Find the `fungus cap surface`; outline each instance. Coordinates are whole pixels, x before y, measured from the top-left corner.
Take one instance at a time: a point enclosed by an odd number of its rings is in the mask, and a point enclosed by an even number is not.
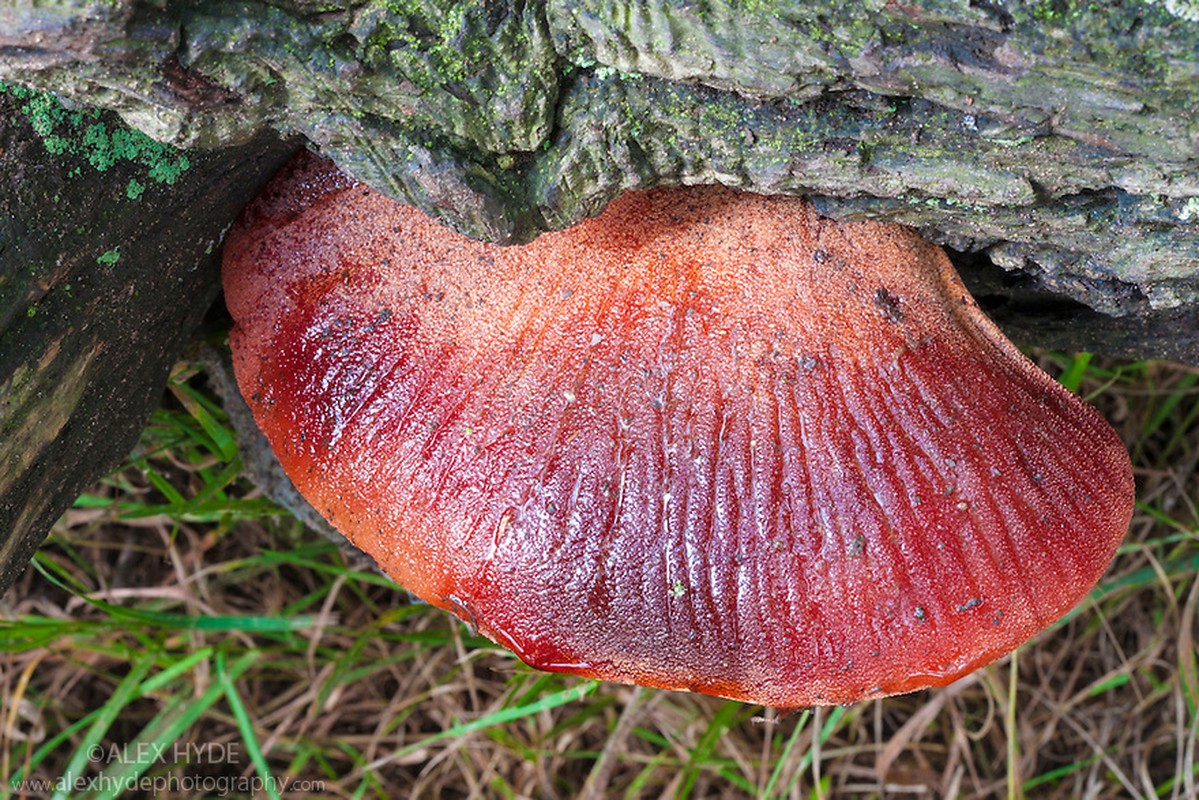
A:
[[[317,509],[412,593],[459,616],[534,667],[788,707],[840,703],[943,685],[1010,651],[1077,604],[1105,571],[1131,518],[1133,487],[1128,455],[1103,418],[1034,366],[982,315],[941,251],[899,225],[840,224],[818,216],[801,200],[700,187],[627,193],[594,219],[515,248],[469,241],[306,155],[268,187],[227,238],[224,276],[237,378],[258,422],[295,484]]]

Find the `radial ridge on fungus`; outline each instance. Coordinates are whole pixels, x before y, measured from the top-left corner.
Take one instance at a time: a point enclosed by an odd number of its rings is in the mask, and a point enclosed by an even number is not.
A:
[[[226,242],[224,277],[238,380],[259,424],[301,493],[409,591],[459,616],[534,667],[786,707],[848,702],[946,684],[1012,650],[1077,604],[1102,575],[1128,526],[1134,492],[1128,456],[1103,418],[1033,365],[982,315],[941,250],[899,225],[825,220],[800,198],[755,195],[712,186],[629,192],[595,218],[515,248],[474,242],[341,175],[328,163],[307,154],[284,171],[246,211]]]

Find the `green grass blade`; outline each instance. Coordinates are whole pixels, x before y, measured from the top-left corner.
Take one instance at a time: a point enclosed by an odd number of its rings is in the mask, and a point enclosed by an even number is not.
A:
[[[373,768],[402,757],[441,741],[459,737],[495,726],[501,725],[570,703],[581,701],[594,692],[600,685],[598,681],[586,681],[525,704],[502,709],[469,722],[456,724],[440,732],[431,735],[397,750],[385,758],[365,767],[368,771]]]
[[[225,694],[224,681],[216,681],[199,697],[176,697],[148,723],[134,740],[124,746],[131,752],[162,752],[180,739],[187,730],[213,705]],[[139,786],[139,780],[156,761],[152,759],[118,759],[104,770],[98,783],[100,790],[95,796],[96,800],[114,800],[126,791]],[[248,651],[238,658],[226,672],[227,680],[237,680],[261,655],[256,651]]]
[[[274,800],[281,800],[255,731],[249,714],[237,690],[235,683],[228,670],[223,652],[218,652],[216,659],[216,674],[223,690],[250,758],[266,792]]]
[[[1056,783],[1062,779],[1087,768],[1100,760],[1100,755],[1092,755],[1045,772],[1028,780],[1023,783],[1023,790],[1026,794],[1044,785]]]
[[[141,684],[156,660],[156,653],[143,653],[140,658],[131,662],[129,670],[100,710],[100,713],[84,735],[79,746],[64,770],[62,784],[69,787],[82,778],[83,772],[90,760],[95,760],[96,754],[103,750],[102,739],[125,707],[133,700],[141,696]],[[53,800],[66,800],[68,795],[62,793],[61,788],[53,796]]]
[[[1071,362],[1059,378],[1059,383],[1072,392],[1077,393],[1092,359],[1092,354],[1088,352],[1081,352],[1076,354]]]
[[[720,707],[691,752],[683,783],[678,793],[679,798],[688,798],[702,771],[709,768],[708,762],[716,746],[728,731],[737,721],[738,717],[744,713],[746,707],[742,704],[727,700]]]
[[[61,731],[41,744],[24,765],[9,778],[9,785],[14,788],[24,782],[58,746],[69,739],[78,731],[89,726],[103,713],[103,707],[93,711],[66,727]]]
[[[290,632],[310,628],[317,623],[317,617],[309,615],[286,617],[255,615],[224,615],[202,616],[165,612],[150,611],[114,605],[68,587],[44,569],[35,561],[35,565],[46,579],[115,619],[140,622],[149,625],[179,630],[234,631],[253,633],[273,633]]]
[[[208,646],[187,655],[178,661],[163,669],[155,675],[148,678],[143,682],[142,692],[147,695],[162,689],[167,685],[191,670],[198,664],[211,658],[213,654],[213,648]]]
[[[764,798],[784,797],[787,791],[775,795],[775,789],[786,765],[790,762],[791,755],[805,728],[811,716],[811,710],[805,710],[798,715],[794,728],[785,745],[783,751],[777,760],[762,794]]]
[[[214,454],[227,461],[233,461],[238,451],[234,435],[228,427],[218,420],[212,409],[208,408],[208,400],[198,391],[185,383],[174,383],[171,387],[172,392],[207,436],[208,441],[203,442]]]

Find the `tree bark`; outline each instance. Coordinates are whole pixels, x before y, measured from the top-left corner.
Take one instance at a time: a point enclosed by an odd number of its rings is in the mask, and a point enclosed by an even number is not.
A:
[[[184,153],[125,128],[112,114],[68,112],[51,97],[8,87],[0,96],[0,469],[0,594],[13,584],[57,518],[87,485],[113,468],[131,449],[152,410],[160,402],[166,374],[219,289],[219,238],[244,203],[294,148],[269,136],[217,153]]]

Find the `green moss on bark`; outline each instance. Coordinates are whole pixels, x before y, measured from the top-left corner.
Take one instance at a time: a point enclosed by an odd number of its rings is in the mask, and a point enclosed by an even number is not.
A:
[[[169,145],[152,139],[144,133],[123,127],[113,128],[106,122],[99,109],[67,110],[51,93],[32,90],[22,86],[0,83],[0,95],[7,94],[20,102],[18,108],[42,142],[47,152],[56,156],[78,157],[69,173],[76,176],[82,172],[84,162],[96,171],[105,172],[117,164],[124,162],[137,165],[148,182],[172,185],[191,165],[188,155]],[[134,200],[145,187],[139,183],[142,189],[130,194]]]

